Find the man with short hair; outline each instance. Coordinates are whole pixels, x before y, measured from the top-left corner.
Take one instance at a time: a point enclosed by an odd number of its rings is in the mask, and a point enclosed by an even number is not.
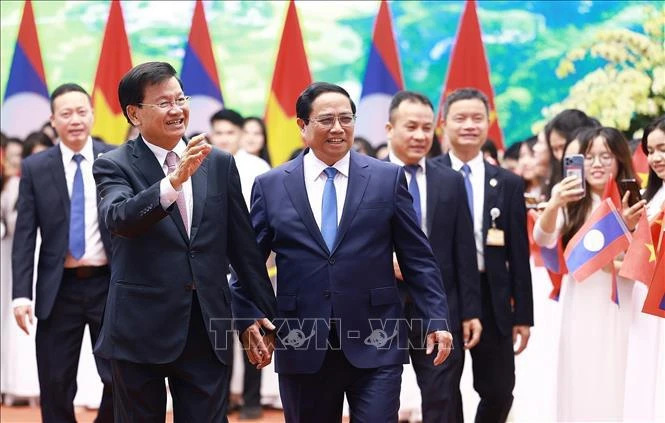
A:
[[[444,131],[451,144],[451,151],[437,160],[462,174],[473,222],[477,261],[480,278],[482,309],[481,320],[483,331],[480,341],[471,351],[473,363],[474,387],[480,397],[475,422],[500,422],[506,420],[513,401],[512,392],[515,384],[514,357],[526,348],[533,323],[533,305],[524,194],[524,184],[521,178],[504,169],[492,165],[483,160],[481,148],[487,139],[489,124],[489,103],[485,94],[474,88],[463,88],[446,95],[443,108]],[[517,338],[521,341],[517,350],[512,350]]]
[[[56,88],[51,95],[51,122],[60,140],[57,145],[23,160],[17,207],[17,218],[12,255],[13,289],[13,305],[15,318],[22,330],[28,333],[28,322],[32,324],[33,315],[32,298],[35,302],[34,312],[37,318],[36,349],[42,418],[44,422],[76,422],[73,403],[77,388],[76,381],[79,357],[85,326],[89,326],[93,346],[98,339],[109,282],[110,238],[102,217],[97,213],[97,194],[92,172],[93,163],[97,157],[111,150],[112,146],[91,139],[90,132],[94,120],[91,100],[87,92],[77,84],[67,83]],[[95,357],[98,372],[104,384],[103,394],[96,422],[113,422],[113,407],[111,373],[108,361],[99,357]],[[41,245],[37,264],[36,293],[33,293],[33,274],[35,267],[35,251],[37,230],[41,235]]]
[[[122,422],[165,421],[166,397],[164,379],[168,378],[174,402],[174,421],[179,422],[224,422],[228,392],[228,362],[230,353],[231,309],[229,288],[225,274],[230,262],[241,277],[248,296],[267,319],[275,316],[275,297],[254,237],[233,156],[207,145],[202,134],[188,141],[184,136],[189,118],[189,101],[173,66],[163,62],[147,62],[133,68],[121,79],[118,91],[123,112],[128,121],[139,129],[139,136],[96,161],[93,170],[100,196],[99,211],[112,235],[112,275],[102,331],[94,352],[111,360],[116,407],[116,420]],[[261,366],[268,365],[271,353],[262,341],[258,322],[253,322],[242,334],[253,363]],[[261,324],[268,330],[274,329],[266,318]]]
[[[350,151],[354,140],[355,106],[346,90],[333,84],[318,81],[306,88],[296,101],[297,124],[308,148],[295,159],[257,178],[253,188],[251,216],[259,245],[265,259],[272,249],[276,254],[277,270],[278,343],[276,354],[276,367],[287,422],[337,422],[341,421],[344,395],[348,400],[352,420],[375,422],[397,421],[402,364],[408,361],[407,332],[392,264],[392,251],[396,253],[419,318],[426,333],[427,354],[439,347],[433,364],[442,365],[450,351],[452,336],[447,330],[448,309],[439,270],[426,238],[420,228],[408,193],[403,168]],[[238,280],[232,279],[233,305],[237,317],[254,319],[261,317],[246,296]]]
[[[433,143],[435,122],[433,107],[429,99],[422,94],[410,91],[399,91],[392,99],[389,110],[389,121],[386,125],[387,138],[391,148],[388,160],[404,168],[416,215],[420,217],[421,228],[428,237],[442,277],[448,303],[453,346],[450,356],[442,366],[435,366],[420,348],[410,348],[410,355],[421,393],[423,422],[463,422],[462,402],[459,385],[464,365],[465,350],[473,348],[479,341],[482,328],[480,321],[480,288],[476,262],[473,230],[462,176],[451,169],[426,157]],[[417,322],[414,304],[406,293],[405,282],[399,285],[405,301],[405,313],[407,318]],[[421,345],[420,328],[411,326],[410,337],[413,345]],[[396,278],[403,280],[398,264],[395,260]]]

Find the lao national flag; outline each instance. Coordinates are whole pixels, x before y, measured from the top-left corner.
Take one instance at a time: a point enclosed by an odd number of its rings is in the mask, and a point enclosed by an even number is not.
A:
[[[573,237],[569,242],[565,250],[564,255],[567,267],[570,273],[576,281],[582,281],[609,263],[620,253],[628,248],[631,238],[629,233],[610,198],[606,198],[601,204],[591,215],[588,220]]]
[[[404,88],[402,75],[389,6],[387,2],[383,0],[380,5],[379,12],[376,19],[369,57],[364,77],[361,96],[357,110],[358,117],[355,130],[355,134],[369,140],[371,144],[375,146],[386,141],[385,125],[388,121],[388,113],[392,96]]]
[[[6,135],[12,137],[25,138],[30,132],[37,131],[50,117],[50,105],[45,76],[31,1],[27,0],[25,4],[8,79],[2,109],[0,126]]]
[[[189,134],[207,132],[210,127],[210,117],[219,110],[223,108],[223,99],[212,47],[211,41],[202,0],[198,0],[195,6],[191,29],[185,51],[181,74],[181,79],[183,83],[185,94],[192,97],[190,108],[190,118],[187,130]]]

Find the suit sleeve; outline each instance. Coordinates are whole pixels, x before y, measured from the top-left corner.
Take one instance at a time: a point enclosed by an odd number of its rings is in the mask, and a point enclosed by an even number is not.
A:
[[[17,204],[17,218],[12,249],[12,298],[33,298],[33,281],[36,235],[39,224],[37,217],[33,182],[30,167],[23,161],[21,168],[21,177],[19,185],[19,194]]]
[[[270,251],[265,252],[265,245],[259,248],[242,193],[239,175],[234,160],[230,157],[231,163],[229,170],[229,214],[228,223],[229,233],[227,250],[234,274],[231,281],[232,307],[237,318],[254,320],[261,317],[266,317],[272,320],[276,315],[276,299],[267,272],[265,262]],[[235,324],[241,334],[251,322],[238,320]]]
[[[458,290],[460,298],[460,312],[462,320],[466,320],[481,317],[481,303],[480,280],[477,263],[477,256],[474,233],[473,223],[467,201],[464,201],[466,194],[463,178],[456,178],[457,184],[457,198],[461,200],[457,202],[455,230],[454,251],[454,258],[455,266],[458,272]]]
[[[509,266],[512,285],[512,294],[514,301],[514,325],[533,325],[533,294],[529,259],[530,255],[526,219],[526,207],[523,199],[524,183],[517,178],[509,200],[512,208],[510,215],[510,230],[508,234],[509,258]]]
[[[160,203],[160,180],[143,191],[137,192],[133,189],[124,171],[112,160],[103,156],[96,159],[93,164],[93,175],[95,179],[99,196],[98,210],[105,224],[110,232],[120,237],[131,238],[138,236],[146,232],[157,222],[167,216],[170,209],[164,210]]]
[[[428,328],[427,332],[438,330],[451,330],[448,323],[449,315],[446,295],[444,291],[440,271],[428,241],[418,223],[412,204],[412,200],[408,191],[403,169],[400,166],[395,183],[395,208],[392,225],[394,249],[409,293],[415,305],[419,317],[423,319],[423,327]]]

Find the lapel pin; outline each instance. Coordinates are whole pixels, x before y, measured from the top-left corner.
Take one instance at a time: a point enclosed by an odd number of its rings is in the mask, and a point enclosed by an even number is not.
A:
[[[496,179],[494,178],[492,178],[491,180],[490,178],[489,185],[492,187],[496,187],[498,183]]]

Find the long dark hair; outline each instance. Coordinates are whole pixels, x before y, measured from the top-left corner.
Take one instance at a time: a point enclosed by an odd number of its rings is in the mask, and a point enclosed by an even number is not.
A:
[[[617,162],[617,174],[613,175],[616,183],[622,179],[629,179],[634,177],[634,173],[630,151],[627,140],[619,130],[611,127],[599,127],[578,133],[578,138],[580,145],[580,153],[584,154],[588,152],[597,138],[602,138],[606,145],[614,156]],[[585,197],[578,201],[567,204],[567,218],[562,233],[562,238],[564,247],[579,230],[585,222],[592,207],[592,201],[591,190],[587,187]]]
[[[264,138],[264,142],[262,147],[259,152],[258,156],[264,160],[272,167],[272,165],[268,148],[268,137],[266,127],[264,121],[259,117],[253,116],[245,118],[244,124],[250,121],[256,122],[260,127]]]
[[[654,197],[656,193],[663,185],[663,180],[659,178],[655,171],[650,166],[648,180],[644,197],[648,202]],[[641,146],[644,153],[648,156],[647,139],[650,133],[656,130],[659,130],[665,133],[665,114],[650,123],[644,130],[641,142]]]

